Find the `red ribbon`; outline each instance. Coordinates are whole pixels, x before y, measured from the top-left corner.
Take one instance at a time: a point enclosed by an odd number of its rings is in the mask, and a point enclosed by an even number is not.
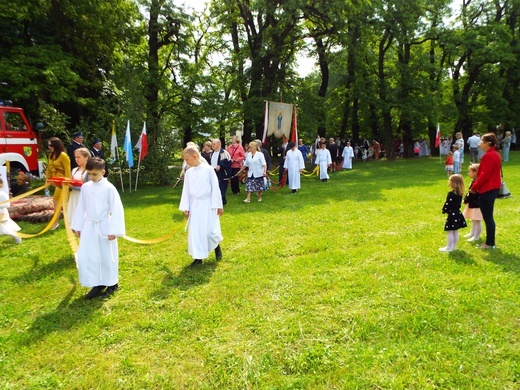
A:
[[[48,179],[48,181],[55,185],[61,185],[65,183],[73,186],[80,187],[82,186],[83,182],[79,180],[69,178],[61,177],[53,177],[55,178]]]

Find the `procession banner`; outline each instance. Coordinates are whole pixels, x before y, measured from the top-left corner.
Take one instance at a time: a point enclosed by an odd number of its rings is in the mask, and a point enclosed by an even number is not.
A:
[[[284,134],[289,140],[290,135],[293,116],[293,109],[294,105],[285,103],[269,102],[268,119],[268,129],[267,136],[273,135],[277,138],[281,138]]]

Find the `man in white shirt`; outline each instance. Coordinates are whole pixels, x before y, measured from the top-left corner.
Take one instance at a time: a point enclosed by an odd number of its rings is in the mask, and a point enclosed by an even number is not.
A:
[[[477,132],[473,132],[473,136],[469,137],[467,141],[470,153],[470,159],[471,163],[478,163],[478,156],[480,137]]]

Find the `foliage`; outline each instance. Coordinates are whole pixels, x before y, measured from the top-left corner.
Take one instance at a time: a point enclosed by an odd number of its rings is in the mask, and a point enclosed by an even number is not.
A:
[[[260,136],[263,128],[264,100],[298,103],[301,133],[312,140],[315,134],[352,138],[354,143],[364,136],[382,140],[389,151],[395,137],[403,140],[406,154],[411,153],[411,144],[419,138],[434,140],[437,123],[442,124],[445,135],[461,130],[467,138],[473,130],[488,131],[502,123],[505,130],[518,126],[520,107],[518,20],[520,9],[517,2],[481,1],[456,5],[447,0],[345,1],[226,1],[212,0],[203,11],[180,6],[172,0],[118,0],[104,3],[88,0],[77,2],[59,0],[51,1],[7,0],[0,12],[0,78],[2,93],[26,110],[32,122],[40,121],[48,124],[44,134],[66,138],[74,130],[82,130],[90,138],[97,137],[108,143],[113,122],[119,130],[128,119],[133,123],[147,122],[150,149],[173,146],[180,150],[188,140],[200,141],[210,137],[227,138],[238,130],[243,131],[243,141]],[[172,164],[169,154],[153,153],[143,167],[144,175],[157,178],[156,172]],[[302,52],[316,59],[315,73],[301,79],[295,71]],[[137,138],[140,129],[132,126],[132,140]]]
[[[84,300],[87,289],[78,285],[76,268],[63,227],[15,245],[7,236],[1,236],[0,340],[1,344],[0,379],[1,388],[60,388],[305,389],[395,388],[400,389],[516,389],[520,379],[518,318],[520,314],[520,263],[517,248],[520,179],[518,156],[512,152],[510,165],[504,165],[504,174],[514,197],[496,203],[497,250],[483,252],[461,239],[457,252],[441,253],[436,249],[445,244],[444,217],[440,211],[448,189],[442,161],[431,158],[363,163],[355,161],[353,171],[334,173],[326,184],[313,177],[302,179],[302,188],[296,195],[285,189],[264,193],[263,202],[242,203],[244,195],[229,197],[222,220],[224,260],[216,262],[213,255],[199,268],[191,269],[181,212],[177,209],[181,187],[144,187],[133,193],[122,193],[128,236],[148,240],[174,231],[171,239],[157,245],[139,245],[120,239],[120,290],[109,300]],[[23,233],[38,233],[44,226],[20,223]]]

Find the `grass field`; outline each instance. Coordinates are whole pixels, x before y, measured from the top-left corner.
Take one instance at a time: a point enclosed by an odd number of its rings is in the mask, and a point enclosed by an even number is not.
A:
[[[217,263],[212,255],[200,268],[189,268],[186,233],[180,228],[171,240],[155,245],[139,245],[120,239],[120,289],[111,299],[86,301],[82,296],[89,290],[78,285],[76,266],[63,228],[13,246],[9,238],[0,236],[0,389],[474,389],[520,389],[520,263],[518,239],[520,232],[520,152],[513,153],[503,172],[514,197],[496,202],[497,250],[483,251],[461,239],[458,250],[448,254],[437,251],[445,245],[444,216],[440,213],[448,188],[443,164],[434,158],[356,163],[353,171],[334,173],[326,184],[315,178],[302,178],[302,190],[293,196],[288,189],[266,192],[263,203],[242,204],[245,195],[234,196],[228,191],[228,204],[222,217],[224,259]],[[175,189],[147,187],[122,195],[126,215],[127,235],[142,239],[153,239],[181,226],[183,216],[178,207],[181,187]],[[23,233],[38,232],[43,226],[21,223]]]

